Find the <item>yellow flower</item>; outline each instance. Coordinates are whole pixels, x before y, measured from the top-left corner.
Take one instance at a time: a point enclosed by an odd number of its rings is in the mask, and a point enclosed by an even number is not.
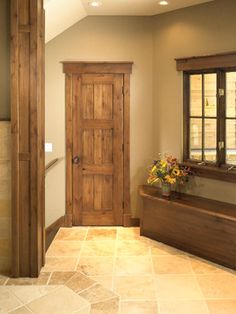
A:
[[[173,169],[173,173],[175,176],[179,176],[180,174],[180,170],[178,168],[174,168],[176,169]]]
[[[174,184],[176,181],[176,179],[171,177],[170,175],[166,175],[165,177],[165,181],[171,184]]]

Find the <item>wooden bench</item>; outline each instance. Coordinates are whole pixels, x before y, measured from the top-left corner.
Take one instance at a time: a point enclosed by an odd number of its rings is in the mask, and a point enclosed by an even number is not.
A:
[[[161,196],[160,190],[154,187],[144,185],[139,188],[139,193],[143,200],[143,207],[140,219],[141,235],[143,235],[167,244],[182,250],[204,258],[233,269],[236,269],[236,205],[221,202],[185,194],[175,195],[169,199],[166,199]]]

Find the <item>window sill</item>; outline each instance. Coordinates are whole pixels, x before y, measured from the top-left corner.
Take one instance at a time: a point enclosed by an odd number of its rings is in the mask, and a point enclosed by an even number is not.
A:
[[[230,171],[226,169],[217,167],[215,166],[203,165],[199,165],[193,162],[185,161],[181,164],[183,165],[191,168],[195,176],[209,178],[215,180],[219,180],[234,183],[236,183],[236,170],[232,170]]]

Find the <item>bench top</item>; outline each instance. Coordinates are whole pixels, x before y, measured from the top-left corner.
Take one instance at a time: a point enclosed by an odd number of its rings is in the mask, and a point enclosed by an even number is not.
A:
[[[228,203],[205,198],[187,194],[183,193],[175,193],[174,191],[170,198],[166,198],[162,197],[161,193],[161,189],[153,186],[145,185],[139,186],[139,193],[141,197],[149,199],[155,201],[163,202],[167,202],[179,205],[185,207],[197,208],[202,211],[211,215],[218,216],[231,219],[236,220],[236,205]]]

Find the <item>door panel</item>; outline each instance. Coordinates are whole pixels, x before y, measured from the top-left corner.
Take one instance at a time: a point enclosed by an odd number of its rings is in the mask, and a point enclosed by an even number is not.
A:
[[[80,163],[73,165],[73,225],[121,225],[123,217],[123,108],[123,75],[119,74],[105,74],[101,75],[97,74],[84,74],[82,75],[73,75],[73,98],[74,102],[73,115],[73,156],[80,156]]]

